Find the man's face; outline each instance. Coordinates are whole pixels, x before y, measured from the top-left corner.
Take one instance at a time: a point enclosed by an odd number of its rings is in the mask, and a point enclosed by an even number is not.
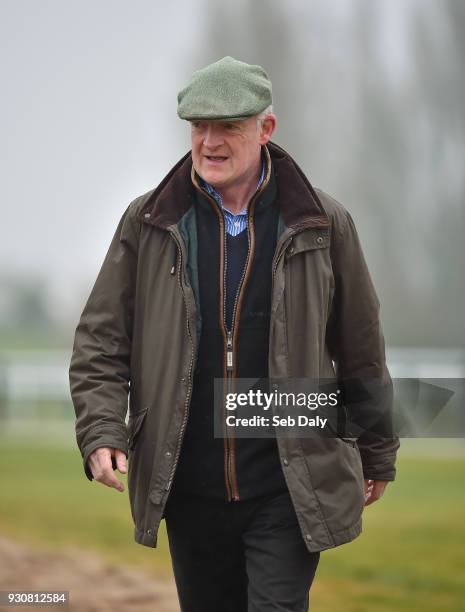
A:
[[[274,115],[269,115],[261,126],[257,126],[257,117],[251,117],[244,120],[224,122],[220,121],[191,121],[192,158],[194,170],[206,181],[218,189],[232,187],[255,178],[259,162],[261,146],[267,143],[274,129],[276,121]]]

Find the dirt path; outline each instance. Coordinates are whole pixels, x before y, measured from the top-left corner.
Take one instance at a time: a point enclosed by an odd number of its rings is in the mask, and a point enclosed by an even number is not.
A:
[[[180,612],[174,582],[158,581],[139,570],[128,567],[110,565],[102,561],[95,555],[78,552],[43,553],[11,539],[0,536],[0,590],[14,589],[31,590],[68,590],[70,597],[70,607],[37,607],[33,606],[7,607],[0,606],[1,610],[23,611],[67,609],[78,612]]]

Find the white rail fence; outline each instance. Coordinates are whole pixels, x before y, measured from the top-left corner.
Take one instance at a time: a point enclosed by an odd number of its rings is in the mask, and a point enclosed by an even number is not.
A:
[[[0,352],[0,435],[7,438],[16,437],[33,437],[36,442],[40,437],[46,444],[53,440],[67,444],[74,443],[74,413],[69,392],[68,369],[71,355],[70,351],[50,350],[14,350]],[[388,347],[386,353],[392,378],[465,378],[465,349],[437,349]]]

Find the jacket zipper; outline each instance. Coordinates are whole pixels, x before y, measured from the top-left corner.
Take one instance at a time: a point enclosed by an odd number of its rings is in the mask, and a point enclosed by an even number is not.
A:
[[[236,502],[239,498],[237,488],[237,483],[235,483],[232,474],[232,459],[226,427],[224,431],[225,435],[225,473],[226,485],[228,497],[228,501],[235,500]],[[227,332],[226,359],[226,370],[227,394],[231,393],[233,389],[233,356],[232,333],[229,329]],[[226,415],[223,416],[225,420]]]
[[[211,195],[202,190],[203,194],[211,201],[218,215],[220,224],[222,261],[221,262],[222,291],[223,291],[221,322],[226,345],[224,370],[227,394],[233,390],[233,381],[235,377],[235,343],[237,339],[237,329],[235,322],[240,319],[240,312],[244,287],[250,273],[251,254],[254,250],[253,213],[257,197],[262,191],[268,181],[265,181],[249,202],[247,231],[248,235],[248,249],[246,261],[235,297],[232,316],[231,329],[227,329],[226,318],[226,275],[227,261],[226,232],[224,216],[218,205]],[[224,446],[225,450],[225,482],[227,491],[228,501],[240,501],[235,462],[235,440],[233,436],[229,437],[225,426]]]
[[[226,285],[227,263],[226,225],[223,212],[219,208],[216,202],[209,196],[219,217],[221,237],[221,251],[222,255],[220,266],[222,299],[221,308],[220,319],[226,343],[226,362],[224,368],[224,377],[226,380],[226,393],[231,393],[233,389],[234,367],[234,354],[233,339],[234,317],[237,301],[237,296],[240,290],[244,274],[243,272],[236,294],[232,317],[231,329],[229,330],[226,323]],[[231,450],[230,438],[225,424],[226,420],[226,414],[223,414],[224,432],[224,462],[225,482],[228,501],[239,501],[239,496],[237,482],[234,472],[234,454]]]
[[[249,266],[251,248],[250,247],[251,243],[249,227],[251,223],[248,223],[247,231],[248,233],[248,248],[245,265],[236,292],[231,321],[231,329],[228,329],[226,319],[226,291],[224,291],[223,308],[222,318],[227,340],[226,345],[226,359],[227,393],[233,392],[234,366],[234,335],[237,307],[239,298]],[[227,447],[226,465],[227,479],[231,488],[230,497],[232,501],[240,501],[235,466],[235,440],[234,435],[230,436],[226,435]],[[226,228],[224,228],[224,236],[223,240],[225,257],[224,257],[223,280],[224,286],[226,289],[227,261],[226,232]]]
[[[235,365],[235,345],[237,342],[237,331],[236,320],[240,322],[240,315],[242,299],[250,272],[251,266],[253,259],[255,243],[253,221],[253,214],[257,196],[262,190],[261,188],[252,198],[248,207],[248,221],[247,225],[248,243],[248,248],[246,261],[236,293],[231,320],[231,329],[227,330],[226,319],[226,299],[224,299],[223,312],[223,324],[226,331],[227,339],[227,383],[228,392],[232,392],[233,380],[236,376]],[[227,467],[228,479],[232,489],[230,501],[240,501],[237,481],[236,466],[236,447],[234,433],[231,437],[227,437],[228,444]],[[224,279],[225,287],[226,285],[226,276],[227,260],[225,256]],[[225,254],[226,252],[226,231],[224,236]]]
[[[169,491],[173,481],[181,450],[182,442],[188,419],[190,398],[192,390],[192,374],[195,357],[194,356],[194,351],[192,348],[188,373],[188,385],[184,407],[183,418],[178,435],[175,456],[167,483],[165,487],[165,491]],[[186,312],[187,332],[192,346],[193,348],[194,344],[189,323],[189,315],[182,285],[181,276],[182,262],[183,262],[181,245],[176,235],[173,231],[169,231],[175,241],[179,252],[179,261],[177,264],[177,279],[183,295],[185,303]]]
[[[227,382],[227,387],[226,392],[229,393],[232,387],[232,367],[227,364],[233,363],[232,346],[231,339],[228,343],[228,337],[224,323],[225,293],[225,258],[226,254],[225,239],[225,225],[224,216],[220,210],[215,200],[209,194],[205,193],[206,197],[210,200],[218,217],[220,229],[220,287],[221,307],[220,319],[223,335],[226,342],[226,363],[223,363],[223,377]],[[226,426],[226,415],[223,413],[223,424],[224,472],[225,484],[228,501],[232,499],[232,483],[230,477],[229,454],[229,447]],[[225,406],[225,391],[223,387],[224,395],[222,405]]]

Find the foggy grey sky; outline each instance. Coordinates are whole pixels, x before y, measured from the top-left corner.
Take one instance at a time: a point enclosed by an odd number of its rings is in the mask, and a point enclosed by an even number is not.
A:
[[[131,199],[155,185],[189,144],[187,126],[176,119],[176,97],[180,81],[186,78],[185,59],[192,51],[191,31],[198,27],[196,2],[159,3],[149,1],[130,3],[122,1],[20,1],[1,2],[2,73],[3,91],[0,110],[2,121],[2,240],[0,244],[1,271],[37,274],[52,280],[55,289],[64,299],[67,293],[75,294],[76,286],[95,276],[119,218]]]
[[[78,313],[100,266],[119,218],[131,200],[154,186],[189,147],[188,126],[176,117],[176,95],[201,57],[213,62],[202,30],[209,2],[180,1],[167,3],[149,1],[90,0],[1,0],[0,34],[3,42],[2,69],[3,94],[0,104],[2,123],[2,240],[0,244],[1,274],[40,275],[52,288],[59,307]],[[405,7],[413,2],[378,0],[385,17],[384,35],[388,61],[397,71],[402,67]],[[332,19],[345,19],[356,0],[333,0],[328,11]],[[293,0],[287,3],[290,11],[295,11],[297,25],[302,3]],[[274,66],[265,66],[273,77]]]

